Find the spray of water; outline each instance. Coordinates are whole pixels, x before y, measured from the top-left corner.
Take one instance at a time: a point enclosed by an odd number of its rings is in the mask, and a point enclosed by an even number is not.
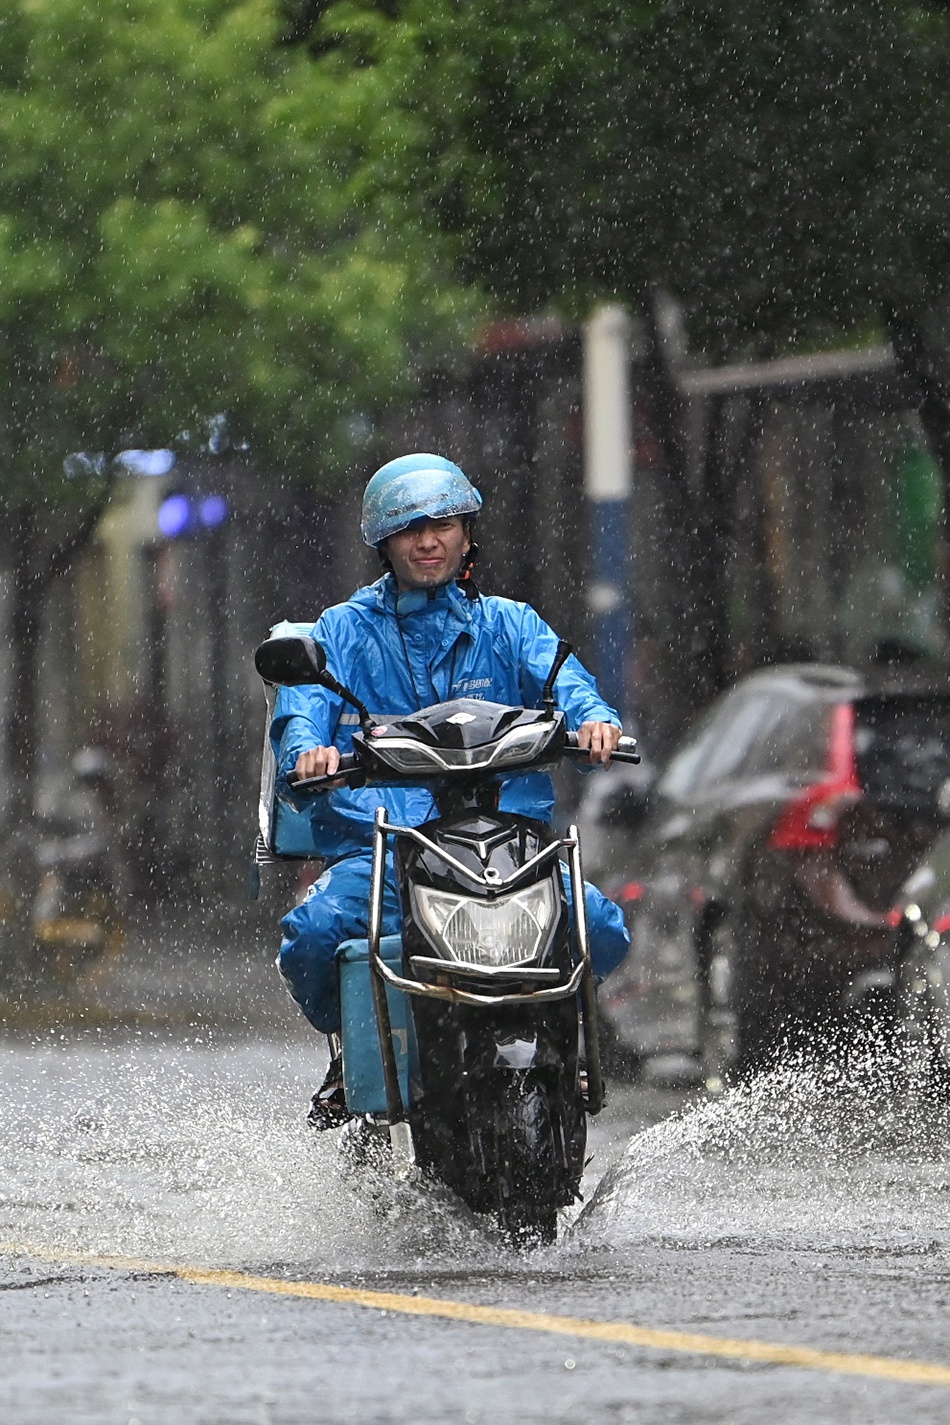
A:
[[[634,1137],[606,1175],[569,1234],[573,1247],[620,1247],[648,1241],[693,1245],[734,1244],[821,1250],[926,1250],[950,1246],[950,1098],[904,1053],[871,1044],[844,1060],[819,1060],[812,1052],[791,1058],[774,1070],[715,1099],[688,1108]]]
[[[0,1053],[7,1102],[0,1138],[0,1237],[67,1249],[260,1268],[303,1263],[318,1270],[373,1270],[437,1257],[446,1263],[494,1252],[491,1242],[454,1206],[419,1187],[395,1185],[386,1171],[353,1175],[340,1160],[338,1135],[314,1136],[303,1123],[303,1111],[322,1068],[309,1048],[256,1043],[222,1050],[205,1044],[136,1044],[105,1047],[57,1046],[34,1051],[7,1045]]]
[[[0,1134],[0,1237],[64,1248],[267,1269],[372,1272],[424,1268],[427,1276],[473,1268],[499,1270],[511,1255],[454,1200],[423,1184],[394,1185],[388,1165],[349,1165],[335,1134],[315,1138],[303,1124],[303,1110],[322,1067],[307,1044],[167,1042],[6,1044],[0,1051],[6,1103]],[[714,1100],[695,1103],[632,1138],[554,1249],[532,1255],[532,1270],[563,1267],[565,1256],[650,1242],[681,1245],[730,1244],[822,1250],[923,1251],[950,1246],[950,1099],[902,1057],[873,1047],[841,1064],[804,1055]]]

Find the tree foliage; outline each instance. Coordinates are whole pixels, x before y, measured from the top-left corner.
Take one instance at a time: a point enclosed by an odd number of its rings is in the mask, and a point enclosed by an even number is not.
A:
[[[455,337],[464,303],[442,276],[444,240],[428,235],[421,201],[404,181],[400,155],[416,138],[411,106],[392,111],[379,84],[354,82],[279,41],[273,0],[11,0],[0,15],[0,438],[4,503],[70,498],[61,463],[70,448],[115,449],[118,442],[163,443],[180,427],[225,408],[259,456],[317,472],[340,453],[346,417],[393,391],[421,352],[438,351]]]
[[[482,0],[285,0],[293,38],[305,38],[318,67],[376,68],[392,96],[389,112],[412,112],[430,137],[419,167],[434,222],[458,239],[458,272],[485,285],[495,301],[522,311],[553,305],[582,313],[595,296],[614,294],[636,301],[651,280],[667,283],[686,301],[695,327],[718,354],[813,340],[879,320],[882,305],[924,303],[944,284],[950,257],[945,217],[950,177],[950,28],[940,6],[880,0],[598,0],[580,7],[565,0],[526,0],[518,7]]]
[[[581,313],[597,295],[637,299],[649,280],[667,281],[687,302],[696,326],[720,352],[803,339],[875,319],[883,303],[921,303],[943,284],[950,254],[946,229],[950,29],[943,13],[894,0],[592,0],[583,7],[553,0],[311,0],[105,0],[14,0],[0,14],[0,418],[5,496],[56,492],[65,450],[164,440],[178,427],[225,407],[265,458],[314,469],[340,448],[346,416],[391,394],[417,359],[450,347],[479,287],[498,305],[522,311],[554,306]]]
[[[639,154],[624,191],[637,250],[700,310],[718,348],[726,352],[748,340],[759,346],[806,340],[880,320],[882,306],[920,306],[946,281],[950,248],[944,215],[950,182],[950,127],[946,84],[950,34],[944,22],[929,22],[918,7],[886,0],[803,0],[792,7],[775,0],[684,0],[664,7],[651,38],[637,115]]]
[[[616,221],[610,178],[625,167],[629,150],[627,116],[643,37],[655,11],[655,0],[591,0],[581,7],[562,0],[524,0],[518,7],[491,0],[284,0],[289,39],[304,39],[317,66],[356,73],[371,67],[390,94],[389,112],[412,111],[418,126],[412,181],[424,191],[433,224],[457,238],[456,269],[464,281],[486,282],[494,300],[525,313],[554,302],[570,302],[603,290],[611,228]]]
[[[805,340],[877,319],[881,306],[925,303],[944,283],[950,254],[944,214],[950,177],[950,27],[943,12],[893,0],[592,0],[584,6],[545,0],[229,0],[12,0],[0,15],[0,444],[5,502],[70,494],[59,475],[65,450],[161,441],[196,418],[226,408],[261,456],[312,470],[331,463],[345,443],[346,416],[391,395],[415,364],[453,345],[480,289],[496,307],[584,312],[595,297],[616,294],[636,303],[648,281],[666,281],[687,302],[695,327],[719,353]]]

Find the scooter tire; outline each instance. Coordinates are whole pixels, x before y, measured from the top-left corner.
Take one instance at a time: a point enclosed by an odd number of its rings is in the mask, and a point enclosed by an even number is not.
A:
[[[548,1095],[543,1084],[534,1077],[513,1081],[498,1107],[496,1118],[496,1216],[503,1235],[510,1247],[520,1250],[554,1243],[557,1237],[557,1215],[563,1171],[557,1147]]]

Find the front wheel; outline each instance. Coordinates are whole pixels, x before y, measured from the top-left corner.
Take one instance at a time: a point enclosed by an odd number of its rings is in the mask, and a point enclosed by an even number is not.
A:
[[[518,1249],[555,1242],[558,1209],[576,1200],[584,1164],[586,1145],[586,1116],[575,1074],[572,1082],[565,1083],[560,1074],[547,1075],[533,1071],[489,1074],[467,1091],[446,1099],[422,1101],[416,1111],[414,1129],[421,1168],[428,1176],[450,1189],[476,1214],[492,1218],[508,1242]]]
[[[545,1087],[537,1079],[512,1080],[496,1109],[495,1122],[496,1161],[495,1168],[496,1215],[503,1234],[512,1246],[520,1248],[553,1243],[557,1235],[557,1210],[563,1195],[564,1164]]]

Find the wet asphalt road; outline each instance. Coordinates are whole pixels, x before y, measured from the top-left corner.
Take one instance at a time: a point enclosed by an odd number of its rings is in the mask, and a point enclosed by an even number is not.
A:
[[[273,1295],[246,1278],[318,1283],[609,1322],[950,1366],[950,1123],[944,1111],[867,1062],[841,1075],[802,1064],[714,1101],[658,1089],[618,1087],[593,1135],[587,1202],[551,1250],[513,1257],[458,1211],[423,1190],[345,1180],[331,1135],[314,1142],[300,1116],[322,1067],[319,1046],[300,1030],[269,970],[267,937],[215,947],[188,925],[145,935],[107,985],[77,991],[65,1013],[40,1002],[10,1019],[0,1050],[5,1109],[0,1136],[0,1415],[3,1422],[240,1425],[245,1422],[750,1422],[943,1422],[950,1418],[950,1385],[877,1378],[874,1364],[819,1362],[819,1369],[708,1352],[556,1334],[551,1323],[467,1322],[303,1297]],[[235,1269],[241,1277],[189,1283],[169,1271],[186,1266]]]

